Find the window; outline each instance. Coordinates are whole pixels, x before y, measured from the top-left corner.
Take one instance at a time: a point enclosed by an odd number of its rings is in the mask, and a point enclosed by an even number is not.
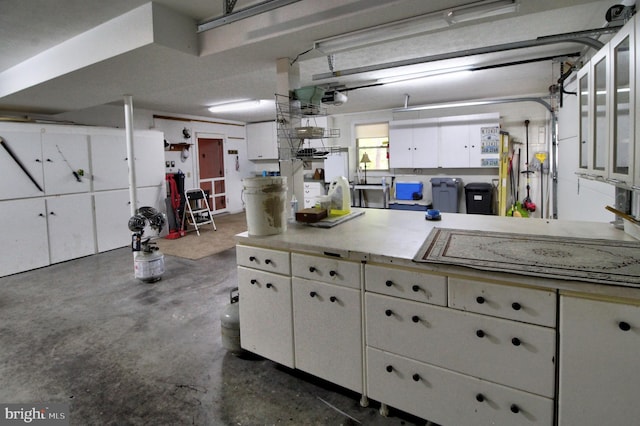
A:
[[[357,155],[357,168],[364,168],[364,164],[360,162],[366,152],[370,162],[365,165],[367,170],[381,170],[385,171],[389,170],[388,145],[389,147],[388,128],[388,123],[377,123],[373,124],[362,124],[355,127]]]

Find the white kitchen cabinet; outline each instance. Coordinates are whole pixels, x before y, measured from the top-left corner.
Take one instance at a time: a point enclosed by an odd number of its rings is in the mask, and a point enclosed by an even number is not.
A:
[[[247,149],[248,159],[251,160],[277,160],[279,157],[278,153],[277,132],[276,122],[263,122],[261,123],[253,123],[246,126]]]
[[[294,360],[291,277],[270,273],[255,269],[238,266],[238,286],[242,299],[239,310],[240,322],[241,345],[245,349],[291,368],[295,367]]]
[[[114,191],[103,191],[94,194],[97,246],[99,252],[113,249],[123,247],[131,243],[131,233],[128,227],[128,221],[131,216],[130,211],[129,190],[116,190]]]
[[[94,191],[121,189],[128,188],[129,184],[126,140],[125,136],[121,131],[107,134],[90,134],[90,140],[93,186]]]
[[[293,277],[293,315],[296,368],[357,392],[363,392],[362,369],[363,364],[361,322],[361,310],[360,291],[322,282]],[[338,358],[342,362],[336,362]]]
[[[164,147],[164,141],[162,133],[154,131],[139,131],[134,133],[134,153],[135,161],[136,187],[156,186],[164,184],[165,172]]]
[[[591,105],[592,137],[593,144],[589,153],[589,172],[597,177],[606,178],[608,173],[608,159],[610,127],[609,119],[610,115],[609,109],[611,104],[610,75],[610,63],[608,49],[603,49],[595,54],[591,59],[590,64],[590,72],[593,83],[593,92],[592,96],[593,102]]]
[[[579,133],[579,152],[578,157],[579,161],[577,166],[580,173],[588,173],[589,169],[589,154],[592,145],[591,116],[590,106],[592,103],[592,85],[590,75],[589,64],[587,64],[577,72],[578,87],[579,97],[578,95]]]
[[[390,123],[389,130],[389,159],[391,168],[435,168],[439,165],[438,148],[439,132],[437,119],[431,119],[417,121],[413,120],[399,121]]]
[[[439,167],[446,168],[456,168],[485,167],[482,161],[485,158],[494,159],[498,160],[499,152],[483,152],[482,139],[482,128],[499,128],[498,118],[500,117],[496,114],[478,114],[469,116],[449,117],[441,118],[439,122],[440,128],[440,154]],[[500,147],[497,142],[495,148]],[[495,162],[495,168],[499,164]]]
[[[93,207],[91,194],[83,194],[63,195],[46,198],[50,258],[51,264],[88,255],[95,253],[94,220]]]
[[[372,292],[444,306],[447,306],[447,277],[404,268],[393,268],[385,266],[365,264],[365,287],[367,291]]]
[[[3,225],[3,237],[0,246],[0,276],[3,276],[49,265],[49,246],[46,241],[47,229],[47,217],[44,197],[23,199],[6,201],[0,201],[0,220]]]
[[[67,125],[60,128],[49,126],[44,129],[42,136],[42,157],[44,171],[45,195],[54,195],[87,192],[91,191],[91,171],[89,160],[88,134],[72,132]]]
[[[4,178],[0,180],[0,200],[20,198],[35,197],[44,195],[44,181],[42,163],[41,131],[39,127],[30,126],[22,127],[3,123],[0,127],[0,136],[19,161],[36,182],[35,184],[4,148],[0,148],[0,169]],[[37,188],[36,183],[40,186],[41,190]]]
[[[369,397],[429,420],[438,424],[463,426],[490,425],[553,425],[554,409],[553,399],[546,398],[434,366],[388,352],[367,347],[367,392]]]
[[[361,289],[360,276],[360,264],[355,262],[348,262],[332,257],[326,257],[296,253],[292,253],[291,260],[292,275],[299,277],[357,289]]]
[[[325,195],[324,187],[324,183],[322,181],[312,182],[305,181],[303,184],[304,190],[304,198],[303,202],[304,208],[310,208],[315,206],[317,200],[319,196]]]
[[[640,417],[640,406],[636,400],[640,391],[640,371],[637,367],[640,350],[640,306],[637,300],[620,303],[609,301],[588,299],[562,295],[560,306],[560,338],[559,411],[559,426],[580,425],[603,425],[620,426],[632,424]]]

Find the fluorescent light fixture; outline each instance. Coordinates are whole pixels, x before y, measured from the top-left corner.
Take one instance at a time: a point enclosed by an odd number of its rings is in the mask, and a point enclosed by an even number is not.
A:
[[[381,78],[376,80],[377,83],[388,84],[408,81],[431,77],[434,76],[449,74],[465,72],[472,72],[472,66],[458,66],[460,67],[455,67],[431,70],[422,72],[418,72],[414,73]]]
[[[232,102],[214,105],[209,107],[208,110],[213,113],[223,113],[236,112],[256,109],[266,104],[266,101],[258,100],[241,100],[243,101]]]
[[[453,24],[500,15],[517,11],[520,0],[483,0],[473,2],[460,6],[446,9],[353,32],[320,40],[314,42],[314,48],[326,54],[330,54],[413,36],[448,27]]]

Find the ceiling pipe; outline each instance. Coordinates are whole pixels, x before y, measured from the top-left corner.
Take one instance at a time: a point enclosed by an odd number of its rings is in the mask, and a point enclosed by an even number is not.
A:
[[[321,80],[338,77],[407,66],[477,55],[527,48],[542,46],[561,43],[576,43],[585,45],[598,50],[604,46],[603,42],[589,38],[589,35],[617,32],[621,26],[615,26],[570,33],[540,37],[536,39],[489,46],[446,53],[379,64],[359,67],[344,70],[318,74],[311,76],[313,81]]]

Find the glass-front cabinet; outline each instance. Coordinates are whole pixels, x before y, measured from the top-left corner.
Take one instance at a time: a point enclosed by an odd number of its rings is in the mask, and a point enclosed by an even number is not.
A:
[[[589,72],[589,63],[578,72],[578,86],[579,96],[578,100],[579,106],[579,167],[580,172],[587,173],[589,165],[589,153],[591,144],[590,125],[590,108],[591,102]]]
[[[635,85],[631,90],[632,95],[631,102],[635,105],[635,109],[631,122],[636,123],[636,115],[640,110],[640,96],[636,95],[636,91],[640,86],[640,48],[639,50],[636,43],[640,36],[640,20],[636,15],[631,19],[635,20],[635,31],[636,39],[632,41],[631,57],[635,58],[635,77],[632,77],[632,81],[635,81]],[[630,174],[634,175],[633,189],[640,192],[640,129],[636,128],[635,131],[635,163],[634,172]],[[634,63],[633,59],[630,61]]]
[[[591,105],[593,138],[593,142],[590,153],[589,168],[591,173],[599,177],[607,177],[607,172],[609,133],[609,113],[608,108],[610,95],[609,86],[609,57],[607,49],[604,49],[595,54],[591,61],[591,71],[593,82],[593,102]]]
[[[635,84],[635,60],[631,54],[635,41],[634,26],[626,26],[609,42],[611,63],[611,120],[611,139],[609,145],[609,175],[608,182],[629,187],[633,182],[635,131],[635,106],[634,102]]]

